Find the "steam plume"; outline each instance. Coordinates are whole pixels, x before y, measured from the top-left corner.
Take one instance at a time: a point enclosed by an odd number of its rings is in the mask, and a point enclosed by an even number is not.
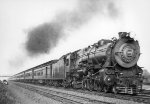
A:
[[[64,30],[69,27],[69,28],[73,28],[75,29],[79,27],[88,22],[91,18],[97,14],[98,14],[110,17],[111,18],[116,18],[118,15],[118,10],[116,6],[116,3],[112,0],[78,0],[76,8],[73,11],[69,12],[68,11],[62,12],[56,15],[56,16],[52,22],[44,23],[34,28],[30,31],[28,33],[28,39],[26,43],[26,49],[30,56],[34,56],[45,53],[49,53],[53,47],[55,47],[60,39],[65,36],[65,34]]]
[[[59,36],[63,33],[62,26],[56,23],[46,23],[44,24],[39,26],[35,28],[31,31],[28,34],[28,40],[26,46],[26,48],[30,54],[31,55],[37,54],[48,53],[51,48],[55,47],[58,40],[61,36]]]

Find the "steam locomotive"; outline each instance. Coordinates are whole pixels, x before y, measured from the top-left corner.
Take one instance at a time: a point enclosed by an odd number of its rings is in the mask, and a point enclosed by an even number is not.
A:
[[[100,91],[117,93],[122,93],[135,94],[139,93],[142,89],[142,72],[143,74],[142,68],[137,65],[137,62],[139,58],[140,54],[140,49],[138,41],[134,39],[134,38],[130,36],[130,33],[124,32],[119,32],[119,39],[115,38],[115,37],[110,40],[103,39],[94,44],[83,49],[78,50],[67,54],[56,60],[52,60],[50,61],[29,69],[19,73],[11,77],[9,80],[24,82],[35,83],[41,83],[50,85],[67,87],[80,88],[84,89]]]

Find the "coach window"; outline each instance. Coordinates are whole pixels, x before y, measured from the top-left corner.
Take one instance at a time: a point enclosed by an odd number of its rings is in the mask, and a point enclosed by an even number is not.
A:
[[[36,76],[36,72],[34,72],[34,76]]]
[[[66,59],[66,66],[70,65],[69,64],[69,59]]]

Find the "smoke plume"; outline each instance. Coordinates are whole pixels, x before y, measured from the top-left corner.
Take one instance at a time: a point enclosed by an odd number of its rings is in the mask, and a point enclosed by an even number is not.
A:
[[[75,9],[71,11],[65,11],[57,14],[53,20],[52,22],[43,23],[43,24],[38,26],[34,28],[30,31],[28,33],[28,38],[26,44],[26,49],[30,56],[36,56],[40,54],[48,53],[52,50],[51,49],[55,47],[60,39],[66,35],[64,31],[68,28],[72,28],[76,29],[78,28],[89,21],[91,18],[97,14],[98,14],[109,17],[114,19],[114,18],[118,17],[118,15],[119,13],[114,0],[78,0],[77,5]]]
[[[63,32],[62,26],[56,23],[45,23],[45,24],[38,26],[28,33],[28,40],[26,46],[26,48],[30,54],[31,55],[35,55],[44,53],[48,53],[50,49],[56,46],[58,40],[61,36],[61,35]]]

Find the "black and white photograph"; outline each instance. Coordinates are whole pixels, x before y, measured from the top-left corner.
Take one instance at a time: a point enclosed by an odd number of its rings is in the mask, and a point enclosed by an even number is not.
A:
[[[150,24],[150,0],[0,0],[0,104],[150,104]]]

